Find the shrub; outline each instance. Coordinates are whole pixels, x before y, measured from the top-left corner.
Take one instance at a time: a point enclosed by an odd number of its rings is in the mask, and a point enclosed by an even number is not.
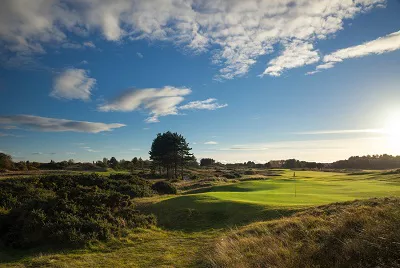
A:
[[[176,194],[177,192],[177,190],[175,186],[169,182],[164,181],[161,181],[157,182],[152,185],[152,189],[158,193],[159,194]]]
[[[256,174],[256,172],[252,170],[247,170],[243,173],[246,175],[252,175]]]
[[[78,175],[48,176],[34,178],[28,178],[4,180],[0,181],[0,206],[8,211],[0,216],[0,244],[12,247],[28,247],[50,243],[66,245],[82,245],[98,240],[106,240],[112,237],[121,235],[125,228],[148,227],[156,223],[155,216],[142,214],[134,208],[132,197],[148,196],[152,194],[152,189],[146,181],[130,176],[116,176],[104,177],[93,174]]]
[[[198,176],[198,175],[194,174],[190,176],[190,180],[196,180],[201,178]]]
[[[228,179],[232,179],[239,178],[242,176],[238,173],[234,172],[230,173],[225,173],[223,176]]]

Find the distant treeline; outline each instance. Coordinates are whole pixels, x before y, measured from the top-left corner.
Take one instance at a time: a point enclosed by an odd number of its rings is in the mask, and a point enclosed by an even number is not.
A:
[[[342,160],[334,162],[335,163],[330,164],[330,167],[336,169],[374,169],[378,170],[383,169],[391,169],[400,168],[400,156],[395,156],[385,154],[381,155],[377,155],[357,156],[353,156],[346,160]]]
[[[223,164],[211,158],[206,158],[200,159],[200,164],[193,156],[193,159],[185,163],[185,167],[193,168],[202,167],[224,167],[233,169],[238,168],[276,168],[299,169],[374,169],[378,170],[385,169],[395,169],[400,168],[400,156],[395,156],[385,154],[381,155],[353,156],[346,160],[341,160],[331,163],[324,163],[304,161],[295,159],[279,160],[273,160],[266,163],[257,163],[250,161],[239,163],[231,163]],[[14,162],[10,156],[0,152],[0,170],[81,170],[90,170],[95,171],[103,169],[111,168],[115,170],[149,170],[156,174],[160,168],[160,164],[153,161],[135,157],[131,160],[117,160],[114,156],[109,159],[105,158],[102,160],[85,163],[77,163],[72,160],[58,162],[52,161],[48,163],[43,163],[26,161]]]

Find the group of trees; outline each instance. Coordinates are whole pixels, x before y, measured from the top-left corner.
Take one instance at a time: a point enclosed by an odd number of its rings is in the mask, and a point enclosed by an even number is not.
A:
[[[12,169],[13,167],[13,162],[11,156],[8,155],[3,153],[0,153],[0,169]]]
[[[353,156],[346,160],[342,160],[334,162],[330,166],[337,169],[346,169],[350,168],[357,169],[391,169],[400,168],[400,156],[394,156],[386,154],[381,155],[377,155],[357,156]]]
[[[153,162],[153,169],[154,171],[158,170],[160,174],[164,173],[170,178],[174,177],[177,178],[180,170],[180,176],[183,177],[183,170],[186,165],[191,162],[195,161],[195,157],[190,152],[191,149],[183,136],[177,133],[173,133],[169,131],[162,134],[160,132],[157,136],[153,141],[150,152],[150,158]]]
[[[285,160],[282,165],[282,168],[286,168],[290,169],[295,168],[299,168],[316,169],[321,169],[326,165],[322,163],[313,162],[301,161],[294,159],[287,159],[289,160]]]
[[[207,166],[213,166],[215,164],[215,160],[211,158],[204,158],[200,160],[200,166],[204,167]]]
[[[101,162],[100,160],[95,162],[95,165],[105,168],[112,168],[116,170],[128,170],[139,169],[150,168],[151,164],[152,163],[148,160],[144,160],[140,157],[134,157],[131,161],[122,159],[118,161],[115,157],[111,157],[110,159],[104,158]]]

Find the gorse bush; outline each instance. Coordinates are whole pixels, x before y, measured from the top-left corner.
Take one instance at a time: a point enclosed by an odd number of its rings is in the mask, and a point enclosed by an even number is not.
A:
[[[152,189],[158,193],[159,194],[175,194],[177,193],[177,189],[176,188],[172,183],[164,181],[161,181],[157,182],[152,185]]]
[[[0,215],[0,244],[13,247],[28,247],[50,243],[66,245],[82,245],[98,240],[106,240],[112,237],[121,235],[126,228],[148,227],[156,223],[155,217],[151,215],[143,215],[134,208],[132,197],[141,197],[151,195],[153,191],[146,181],[130,176],[124,176],[116,175],[105,178],[91,173],[91,175],[63,176],[50,176],[34,178],[14,179],[0,181],[0,207],[9,211]]]

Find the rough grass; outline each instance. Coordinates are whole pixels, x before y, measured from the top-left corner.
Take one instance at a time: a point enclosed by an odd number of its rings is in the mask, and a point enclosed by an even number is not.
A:
[[[253,224],[238,230],[220,239],[205,257],[206,261],[204,265],[211,267],[274,267],[278,268],[305,267],[400,267],[400,198],[385,198],[334,204],[311,209],[294,215],[294,216],[268,222]]]
[[[53,249],[45,248],[40,248],[24,252],[16,250],[0,252],[0,267],[58,267],[62,268],[91,267],[192,267],[199,266],[200,255],[202,251],[212,244],[213,238],[217,236],[218,232],[196,233],[187,233],[176,231],[168,231],[157,228],[150,229],[137,229],[127,234],[123,239],[113,240],[106,243],[96,243],[84,249],[58,251]]]

